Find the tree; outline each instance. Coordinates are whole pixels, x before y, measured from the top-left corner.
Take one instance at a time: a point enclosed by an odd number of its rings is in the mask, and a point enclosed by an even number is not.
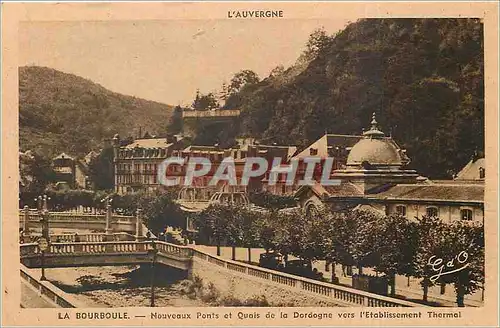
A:
[[[414,222],[410,221],[406,218],[399,215],[390,215],[381,217],[373,228],[372,232],[375,237],[373,247],[376,251],[376,263],[375,267],[377,271],[385,273],[389,277],[389,281],[391,288],[391,295],[395,296],[395,278],[396,274],[409,276],[414,274],[414,258],[416,254],[417,242],[416,226]]]
[[[278,247],[276,243],[276,236],[277,222],[272,219],[272,212],[263,212],[258,217],[256,221],[256,229],[258,233],[258,240],[260,245],[265,249],[266,253],[269,253],[270,250],[277,250]]]
[[[240,245],[247,248],[248,254],[248,263],[251,264],[252,262],[251,255],[251,251],[252,247],[256,247],[260,246],[259,239],[259,227],[258,222],[265,218],[265,214],[261,212],[252,211],[243,207],[239,212],[239,228],[241,232]]]
[[[219,108],[219,104],[214,94],[212,93],[205,94],[200,94],[198,90],[194,101],[192,105],[192,109],[197,110],[203,111],[217,109],[215,108]]]
[[[263,207],[267,209],[274,209],[278,210],[291,207],[295,207],[296,203],[295,199],[291,196],[283,195],[276,195],[266,191],[258,191],[256,192],[250,192],[249,195],[250,202],[256,205]]]
[[[138,194],[138,204],[143,210],[146,226],[154,233],[159,233],[164,231],[165,227],[169,226],[176,227],[184,227],[186,220],[184,213],[180,208],[178,204],[174,201],[176,196],[176,192],[157,192],[153,194]]]
[[[282,76],[284,74],[285,70],[284,66],[282,65],[278,65],[270,72],[269,77],[274,78],[278,78]]]
[[[301,243],[304,238],[304,230],[302,229],[303,225],[304,217],[300,211],[288,212],[290,211],[279,211],[275,209],[270,211],[268,218],[273,221],[274,235],[273,234],[274,239],[272,243],[274,244],[274,250],[282,254],[284,257],[286,266],[289,255],[294,255],[300,257],[303,255],[301,251]]]
[[[333,38],[327,34],[324,28],[318,28],[313,31],[310,35],[306,47],[305,54],[307,59],[313,59],[318,56],[319,53],[326,50],[331,46],[333,42]]]
[[[444,225],[439,218],[425,216],[418,218],[417,231],[417,242],[416,255],[414,259],[415,275],[418,278],[422,278],[421,285],[423,289],[423,300],[427,302],[428,292],[428,288],[434,285],[434,281],[429,278],[433,275],[433,272],[428,264],[431,257],[441,253],[442,247],[442,243],[446,236],[445,236],[447,232]]]
[[[201,212],[195,219],[196,224],[201,238],[207,238],[209,243],[213,243],[215,241],[217,248],[217,255],[221,256],[221,246],[224,242],[228,242],[232,244],[236,243],[237,236],[236,238],[237,229],[234,218],[234,214],[230,206],[218,204],[213,204]]]
[[[169,123],[167,129],[168,133],[176,134],[181,132],[183,128],[182,112],[183,110],[180,106],[176,106],[173,111],[173,113],[169,120]]]
[[[458,222],[444,226],[444,232],[440,250],[434,254],[435,258],[429,262],[436,265],[431,267],[435,276],[430,278],[444,284],[453,284],[456,293],[457,301],[457,306],[464,307],[464,296],[472,293],[483,286],[484,282],[484,225],[471,225],[467,222]],[[440,270],[441,266],[443,267],[442,275],[438,276],[436,270]],[[437,259],[443,259],[442,263],[436,262]],[[457,272],[449,274],[445,273],[457,270]]]
[[[37,194],[43,193],[47,186],[52,183],[56,182],[56,174],[53,170],[51,160],[43,155],[36,152],[32,153],[29,154],[20,158],[20,172],[21,180],[24,184],[23,191],[29,192]]]
[[[253,85],[258,83],[259,79],[258,75],[254,72],[250,70],[241,70],[233,76],[227,88],[227,93],[230,95],[240,92],[243,88],[249,85]]]

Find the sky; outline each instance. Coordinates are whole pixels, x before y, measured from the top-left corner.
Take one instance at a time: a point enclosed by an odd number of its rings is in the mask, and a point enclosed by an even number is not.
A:
[[[35,22],[22,22],[19,29],[19,40],[20,66],[33,65],[49,67],[89,79],[112,91],[173,105],[190,105],[198,88],[203,93],[220,91],[223,82],[228,82],[235,73],[243,69],[253,70],[262,78],[266,77],[272,69],[279,65],[287,67],[293,64],[303,50],[310,34],[314,29],[323,27],[330,35],[346,27],[347,20],[290,19],[286,20],[171,20],[123,21]]]

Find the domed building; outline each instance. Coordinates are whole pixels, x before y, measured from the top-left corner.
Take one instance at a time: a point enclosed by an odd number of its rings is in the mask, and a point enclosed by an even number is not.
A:
[[[390,137],[386,137],[384,133],[379,130],[378,124],[374,113],[372,117],[371,128],[363,133],[363,137],[352,147],[347,158],[346,168],[334,171],[332,178],[340,180],[343,183],[350,183],[357,187],[362,194],[369,194],[378,192],[382,188],[386,188],[399,183],[417,183],[418,173],[414,170],[404,169],[410,162],[405,150],[401,149],[397,143]]]
[[[484,221],[484,180],[469,181],[453,180],[433,181],[421,176],[414,170],[406,168],[410,161],[405,151],[391,138],[385,135],[379,128],[375,115],[373,114],[370,127],[349,150],[345,167],[333,171],[330,178],[338,181],[338,185],[323,185],[319,182],[311,186],[301,186],[294,195],[306,213],[314,213],[318,208],[326,205],[333,210],[352,209],[362,208],[371,210],[381,215],[397,213],[411,219],[425,215],[438,217],[447,222],[462,220],[478,222]],[[483,160],[481,168],[485,166]]]

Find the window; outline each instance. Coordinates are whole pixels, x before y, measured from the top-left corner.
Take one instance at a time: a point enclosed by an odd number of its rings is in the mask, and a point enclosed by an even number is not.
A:
[[[397,214],[403,216],[401,217],[406,217],[406,206],[402,205],[398,205],[397,207],[396,205],[396,212]]]
[[[316,156],[318,153],[318,149],[314,148],[310,148],[310,155],[312,156]]]
[[[439,216],[439,212],[437,207],[427,207],[426,211],[426,215],[429,217],[437,217]]]
[[[471,221],[473,218],[473,211],[470,209],[461,209],[460,214],[461,212],[461,218],[462,220]]]

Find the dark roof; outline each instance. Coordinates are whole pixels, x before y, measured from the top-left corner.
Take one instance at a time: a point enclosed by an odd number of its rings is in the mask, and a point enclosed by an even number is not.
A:
[[[383,199],[383,198],[407,200],[434,200],[457,201],[465,201],[484,202],[484,185],[472,184],[426,184],[406,185],[402,184],[400,185],[396,185],[388,190],[374,195],[372,197]]]
[[[306,185],[299,188],[295,193],[295,197],[297,197],[304,192],[309,189],[313,191],[317,195],[320,197],[331,197],[329,198],[338,197],[358,197],[363,195],[362,191],[353,184],[351,183],[341,183],[340,185],[324,186],[318,183],[314,185],[310,186]]]
[[[326,134],[325,134],[320,138],[301,151],[301,152],[294,156],[294,158],[299,159],[309,157],[319,157],[323,158],[330,157],[329,151],[335,147],[346,148],[354,146],[364,136],[354,135]],[[310,152],[310,148],[316,149],[318,154],[311,156]]]
[[[166,138],[151,138],[149,139],[137,139],[132,143],[124,147],[126,149],[132,149],[136,147],[141,148],[165,148],[169,147],[174,143],[169,143]]]
[[[328,146],[338,146],[351,147],[355,145],[359,140],[363,138],[363,136],[359,135],[347,135],[331,134],[327,134],[327,140]]]
[[[351,183],[341,183],[340,185],[324,186],[323,187],[326,191],[327,192],[329,197],[343,197],[362,196],[363,194],[362,190],[361,190],[353,184]]]

